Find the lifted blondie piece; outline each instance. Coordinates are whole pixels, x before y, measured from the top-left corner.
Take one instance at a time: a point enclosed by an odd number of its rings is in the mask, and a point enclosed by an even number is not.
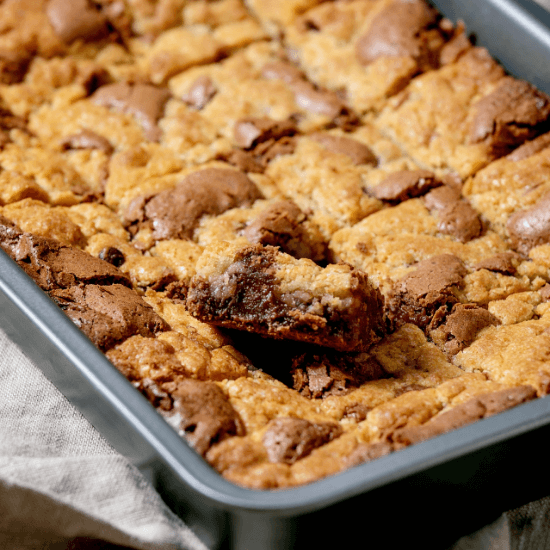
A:
[[[187,300],[187,306],[191,314],[204,321],[218,325],[262,334],[270,337],[291,339],[314,343],[344,351],[364,351],[384,335],[383,299],[377,288],[373,287],[365,274],[347,265],[331,265],[323,269],[307,259],[297,260],[273,247],[260,245],[243,247],[233,243],[220,242],[206,248],[197,265],[197,273],[190,283]]]

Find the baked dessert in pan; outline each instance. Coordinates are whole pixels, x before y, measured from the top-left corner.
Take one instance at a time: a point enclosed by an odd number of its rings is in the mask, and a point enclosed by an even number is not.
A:
[[[547,168],[550,149],[550,98],[526,82],[508,76],[483,48],[473,46],[461,24],[454,26],[421,0],[284,1],[242,0],[101,0],[7,0],[0,5],[0,146],[0,244],[185,439],[228,481],[261,490],[306,484],[549,393],[550,383],[550,228]]]

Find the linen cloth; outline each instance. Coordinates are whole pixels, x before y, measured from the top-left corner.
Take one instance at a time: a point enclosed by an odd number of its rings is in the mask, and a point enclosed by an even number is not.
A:
[[[116,452],[44,376],[41,372],[0,329],[0,550],[47,550],[68,548],[75,539],[80,540],[78,547],[86,547],[82,538],[98,539],[114,544],[141,550],[208,550],[181,519],[171,512],[154,489],[134,466]]]

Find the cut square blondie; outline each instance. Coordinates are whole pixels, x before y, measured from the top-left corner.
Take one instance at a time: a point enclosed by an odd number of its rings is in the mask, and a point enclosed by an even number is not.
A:
[[[243,246],[221,242],[205,249],[196,267],[197,271],[190,283],[187,301],[189,311],[203,321],[217,325],[255,332],[277,338],[286,338],[314,343],[344,351],[358,351],[366,349],[381,338],[385,330],[383,316],[383,297],[363,273],[343,264],[329,266],[323,269],[307,259],[298,260],[270,246]]]

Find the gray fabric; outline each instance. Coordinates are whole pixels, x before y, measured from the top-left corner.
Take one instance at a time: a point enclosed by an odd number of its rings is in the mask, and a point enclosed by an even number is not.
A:
[[[505,513],[493,523],[468,536],[462,538],[448,550],[544,550],[550,548],[550,496],[530,503]]]
[[[78,537],[87,537],[142,550],[203,550],[207,549],[183,522],[168,509],[154,489],[134,466],[112,449],[100,435],[0,330],[0,549],[5,550],[49,550],[56,544],[66,547],[67,542]]]
[[[470,535],[462,537],[456,544],[452,546],[449,550],[512,550],[512,542],[509,523],[506,516],[502,515],[493,523]]]
[[[531,550],[546,549],[550,548],[550,496],[505,513],[510,526],[512,545],[511,550]]]

